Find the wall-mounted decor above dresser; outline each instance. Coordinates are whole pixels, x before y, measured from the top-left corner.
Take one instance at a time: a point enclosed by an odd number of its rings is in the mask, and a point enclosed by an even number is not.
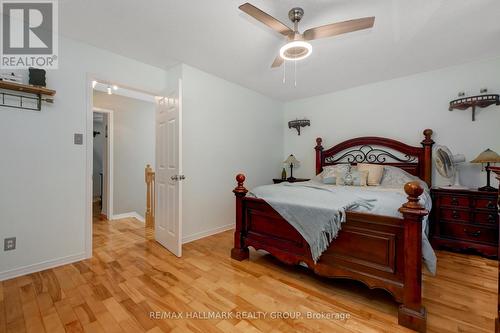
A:
[[[473,190],[454,190],[448,189],[434,188],[430,191],[433,199],[433,212],[431,216],[431,242],[434,248],[444,248],[452,250],[471,250],[488,257],[497,257],[498,249],[499,228],[498,224],[499,220],[498,216],[497,201],[498,193]]]

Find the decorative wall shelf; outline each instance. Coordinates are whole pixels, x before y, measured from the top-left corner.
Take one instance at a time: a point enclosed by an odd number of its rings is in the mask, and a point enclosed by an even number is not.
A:
[[[294,128],[297,130],[299,137],[301,132],[301,127],[311,126],[310,125],[310,120],[304,119],[298,120],[300,119],[296,119],[296,120],[289,121],[288,123],[289,129]]]
[[[465,110],[472,107],[472,121],[475,121],[475,115],[476,107],[483,108],[487,107],[491,105],[500,105],[500,96],[497,94],[483,94],[485,95],[480,95],[468,97],[464,97],[450,102],[449,111],[456,109]]]
[[[19,94],[9,93],[4,91],[0,91],[0,106],[36,111],[41,111],[41,105],[42,101],[53,103],[53,97],[56,93],[56,91],[43,87],[28,85],[5,81],[0,81],[0,90],[7,90],[17,92]],[[17,102],[12,104],[6,102],[6,98],[11,98]],[[19,93],[30,94],[35,96],[27,96]],[[27,107],[25,101],[31,101]],[[49,98],[42,96],[50,96]]]

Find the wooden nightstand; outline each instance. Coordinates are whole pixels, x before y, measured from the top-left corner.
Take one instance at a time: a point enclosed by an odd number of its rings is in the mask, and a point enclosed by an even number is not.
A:
[[[497,257],[499,237],[499,232],[497,202],[498,192],[486,192],[474,190],[454,190],[448,189],[434,188],[430,191],[433,199],[433,207],[431,217],[431,242],[435,248],[446,248],[454,250],[463,250],[472,249],[485,256],[492,257]]]
[[[279,179],[273,179],[273,183],[276,184],[278,184],[284,182],[288,182],[292,183],[299,182],[309,181],[311,179],[299,178],[295,178],[293,179],[285,179],[287,180]]]

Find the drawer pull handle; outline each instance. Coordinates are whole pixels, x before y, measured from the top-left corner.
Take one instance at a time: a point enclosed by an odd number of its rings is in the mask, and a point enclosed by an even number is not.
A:
[[[496,208],[495,207],[495,204],[491,201],[490,200],[487,204],[487,208],[492,209]]]
[[[470,232],[466,229],[464,229],[464,232],[468,235],[474,237],[479,237],[481,235],[481,231],[480,230],[472,232]]]
[[[456,211],[455,210],[452,212],[452,216],[454,219],[458,219],[460,216],[460,214]]]
[[[454,205],[458,205],[458,199],[454,197],[451,199],[451,203]]]
[[[489,214],[488,217],[488,221],[494,223],[492,222],[496,222],[496,216],[492,214]]]

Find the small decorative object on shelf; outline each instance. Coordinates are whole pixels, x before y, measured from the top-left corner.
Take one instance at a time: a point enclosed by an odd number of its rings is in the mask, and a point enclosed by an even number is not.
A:
[[[285,167],[283,167],[281,175],[281,178],[282,180],[286,180],[287,176],[286,170]]]
[[[482,164],[484,170],[486,170],[487,176],[487,185],[478,189],[480,191],[487,191],[494,192],[498,191],[498,189],[490,185],[490,174],[491,170],[490,168],[490,164],[500,163],[500,157],[497,153],[490,149],[488,149],[480,153],[475,159],[470,162],[473,163],[478,163]]]
[[[476,107],[483,108],[487,107],[491,105],[500,105],[500,96],[497,94],[487,94],[487,90],[488,89],[484,88],[479,91],[483,94],[481,95],[466,97],[462,97],[466,94],[462,92],[459,95],[459,99],[454,100],[450,102],[449,111],[456,109],[465,110],[472,107],[472,121],[475,121],[475,115]]]
[[[45,87],[46,85],[46,71],[42,69],[33,68],[29,68],[29,84],[31,85]]]
[[[13,72],[9,72],[11,73],[1,73],[0,76],[0,80],[5,81],[18,83],[22,84],[23,82],[23,77],[20,75]]]
[[[297,131],[299,136],[300,136],[301,128],[302,127],[310,126],[310,120],[304,119],[301,120],[297,119],[295,120],[289,121],[288,124],[289,128],[295,128]]]
[[[294,181],[295,179],[293,176],[293,169],[294,167],[298,167],[300,166],[300,162],[297,160],[293,154],[291,154],[284,162],[285,164],[290,166],[290,177],[286,180],[290,181]]]

